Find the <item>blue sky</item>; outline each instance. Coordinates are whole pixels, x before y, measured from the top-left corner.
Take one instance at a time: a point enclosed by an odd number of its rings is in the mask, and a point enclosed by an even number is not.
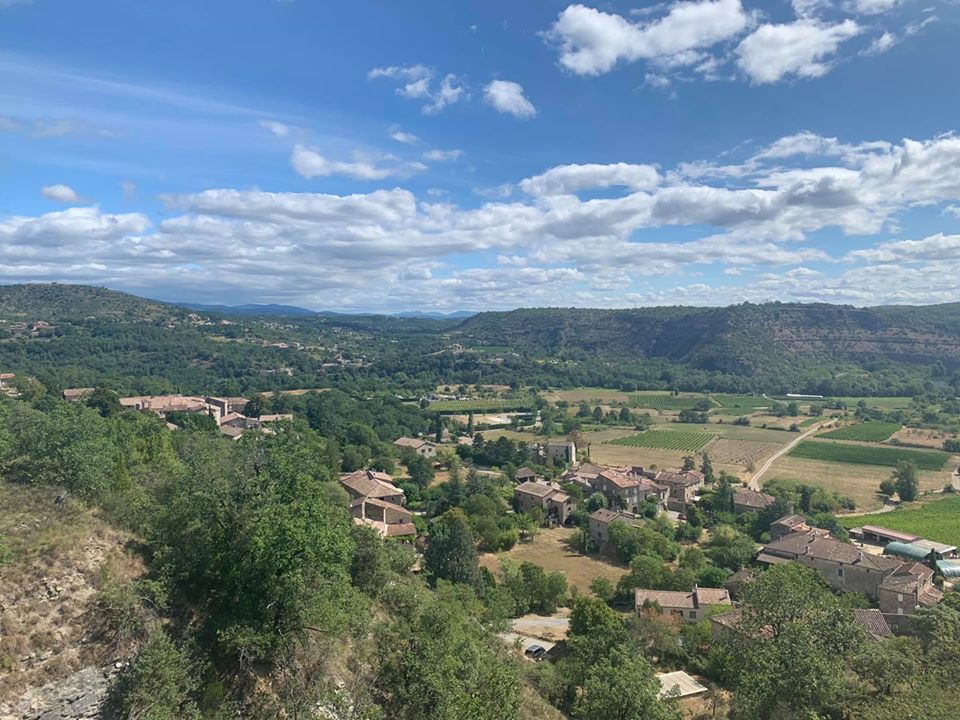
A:
[[[861,305],[955,301],[960,286],[960,97],[952,77],[960,59],[960,4],[917,0],[799,0],[769,3],[727,0],[664,3],[474,2],[331,2],[259,0],[180,2],[0,0],[0,282],[56,281],[98,284],[162,299],[228,303],[279,302],[342,310],[493,309],[543,305],[617,307],[775,300],[828,301]]]

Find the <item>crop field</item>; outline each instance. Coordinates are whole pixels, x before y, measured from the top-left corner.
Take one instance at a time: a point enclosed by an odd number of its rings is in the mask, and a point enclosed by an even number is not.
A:
[[[713,433],[673,430],[650,430],[645,432],[608,441],[611,444],[649,448],[655,448],[693,452],[701,449],[716,437]]]
[[[487,399],[443,400],[431,403],[428,408],[431,412],[453,414],[460,414],[472,412],[479,413],[515,411],[532,409],[534,405],[532,398],[517,398],[511,399],[495,398]]]
[[[894,467],[900,460],[907,460],[914,463],[918,469],[936,471],[942,469],[949,457],[946,452],[926,451],[889,447],[875,447],[824,441],[804,441],[790,452],[791,456],[825,461]]]
[[[711,461],[718,463],[744,466],[755,465],[762,459],[771,455],[784,445],[783,444],[724,438],[720,438],[710,446],[709,455]]]
[[[898,509],[873,519],[862,517],[854,517],[838,518],[846,528],[858,527],[868,522],[892,529],[919,535],[930,540],[960,546],[960,497],[954,496],[940,499],[914,509]]]
[[[871,442],[882,442],[890,437],[902,427],[897,423],[873,421],[846,426],[818,436],[835,440],[841,440]]]
[[[693,409],[702,401],[709,399],[705,396],[679,396],[666,393],[662,394],[629,394],[627,403],[633,408],[647,408],[659,411],[676,412],[687,409]]]
[[[749,411],[770,407],[772,403],[770,399],[759,396],[726,394],[716,394],[710,396],[712,400],[719,404],[722,408],[731,410],[742,409],[746,415]]]

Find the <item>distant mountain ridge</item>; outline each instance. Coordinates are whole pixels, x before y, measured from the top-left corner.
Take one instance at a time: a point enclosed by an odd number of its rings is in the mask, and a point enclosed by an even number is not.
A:
[[[708,370],[716,370],[742,375],[825,362],[928,364],[939,362],[950,368],[960,368],[960,303],[929,306],[892,306],[865,308],[825,304],[771,303],[710,308],[677,306],[618,310],[564,308],[522,309],[509,312],[481,313],[464,321],[455,331],[465,345],[509,346],[518,352],[557,356],[592,356],[609,359],[660,358]]]
[[[379,316],[403,318],[447,320],[468,318],[476,314],[468,311],[458,311],[446,314],[438,312],[408,311],[384,314],[378,313],[352,313],[327,310],[317,311],[295,306],[276,304],[250,304],[232,305],[189,303],[173,303],[198,312],[207,312],[225,315],[252,316],[300,317],[310,316],[333,317],[358,317]]]

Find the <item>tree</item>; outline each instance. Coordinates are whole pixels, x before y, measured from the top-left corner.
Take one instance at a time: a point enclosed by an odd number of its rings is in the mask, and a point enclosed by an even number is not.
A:
[[[899,461],[893,473],[893,479],[898,495],[902,501],[907,502],[915,500],[919,493],[919,486],[916,471],[916,467],[911,461]]]
[[[198,689],[196,675],[190,658],[180,651],[162,630],[151,635],[129,669],[117,679],[106,704],[105,717],[136,718],[143,720],[192,720],[201,716],[190,695]]]
[[[474,435],[475,427],[475,415],[472,410],[468,415],[467,434],[472,437]]]
[[[594,492],[587,500],[586,507],[587,511],[591,513],[599,509],[608,508],[608,502],[606,496],[599,492]]]
[[[922,675],[921,668],[922,662],[921,649],[917,639],[906,637],[897,637],[870,644],[857,656],[853,666],[859,676],[873,685],[881,695],[891,695],[898,686],[912,684]]]
[[[813,571],[797,563],[772,567],[744,588],[742,615],[736,631],[723,636],[720,646],[738,660],[734,670],[736,690],[734,700],[736,716],[748,720],[770,720],[776,718],[819,717],[841,703],[848,660],[862,646],[863,632],[854,622],[849,611]]]
[[[688,455],[683,457],[682,469],[684,472],[693,470],[695,467],[695,460],[693,456]]]
[[[176,601],[194,608],[210,636],[216,638],[219,650],[245,662],[269,658],[284,645],[315,630],[332,635],[344,628],[353,593],[349,572],[353,551],[350,518],[340,505],[334,505],[328,490],[332,459],[325,442],[307,429],[281,424],[270,434],[246,435],[228,450],[219,439],[193,435],[184,450],[186,470],[161,489],[148,533],[155,546],[154,568],[168,582]]]
[[[612,582],[607,578],[598,575],[590,584],[590,590],[599,598],[608,603],[615,597],[616,589]]]
[[[474,584],[477,576],[478,562],[473,534],[467,516],[458,508],[453,508],[431,523],[430,542],[424,555],[425,568],[433,582],[444,580],[456,583]]]
[[[581,720],[679,720],[681,716],[680,710],[675,701],[663,701],[659,699],[660,685],[651,666],[642,656],[623,647],[615,647],[609,655],[590,667],[583,682],[582,691],[573,708],[573,716]]]
[[[438,412],[435,417],[435,442],[438,444],[442,443],[443,439],[444,424],[443,423],[442,417]]]
[[[704,476],[705,483],[711,483],[715,480],[712,464],[708,454],[704,451],[702,458],[702,462],[700,471]]]
[[[897,490],[896,483],[892,477],[881,481],[879,485],[879,493],[889,498],[896,494]]]
[[[84,405],[98,411],[102,417],[110,417],[119,414],[123,409],[119,401],[119,396],[114,392],[108,389],[101,387],[97,387],[86,397]]]

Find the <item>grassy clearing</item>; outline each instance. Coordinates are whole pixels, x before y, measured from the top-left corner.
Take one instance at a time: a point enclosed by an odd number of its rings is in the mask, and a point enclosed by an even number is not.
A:
[[[581,592],[588,592],[591,582],[597,577],[604,577],[616,584],[620,577],[627,572],[626,568],[614,565],[594,556],[584,556],[570,549],[568,542],[577,532],[567,527],[539,531],[534,539],[529,542],[519,543],[508,552],[495,554],[489,553],[480,556],[480,563],[496,574],[500,571],[499,557],[503,556],[518,562],[528,561],[541,566],[546,570],[561,572],[566,578],[569,585],[577,587]]]
[[[915,464],[918,469],[936,471],[941,470],[950,456],[944,452],[916,450],[890,447],[875,447],[823,441],[804,441],[790,452],[790,456],[831,462],[894,467],[900,460],[907,460]]]
[[[767,408],[772,404],[770,400],[761,396],[726,394],[715,394],[710,397],[724,409],[729,410],[743,409],[745,414],[758,409]]]
[[[434,402],[429,405],[428,410],[433,412],[455,414],[474,412],[499,412],[529,410],[535,406],[532,398],[516,398],[512,399],[500,398],[491,398],[489,399],[445,400]]]
[[[693,452],[699,450],[716,437],[714,434],[701,432],[677,430],[649,430],[645,432],[608,441],[612,444],[649,448],[657,448]]]
[[[883,466],[820,461],[786,455],[778,459],[770,470],[764,477],[763,482],[779,479],[789,480],[806,484],[820,486],[850,497],[855,501],[857,511],[868,511],[882,508],[883,502],[877,493],[880,482],[891,477],[891,468]],[[921,491],[926,492],[941,490],[950,479],[950,472],[918,471],[918,479]],[[884,524],[878,519],[877,524]]]
[[[897,423],[874,421],[856,424],[830,431],[818,437],[840,440],[871,442],[882,442],[890,437],[902,427]]]
[[[939,499],[913,509],[899,509],[871,520],[864,517],[856,517],[840,518],[840,522],[847,528],[858,527],[868,522],[892,529],[915,534],[934,541],[960,546],[960,497],[954,496]]]

